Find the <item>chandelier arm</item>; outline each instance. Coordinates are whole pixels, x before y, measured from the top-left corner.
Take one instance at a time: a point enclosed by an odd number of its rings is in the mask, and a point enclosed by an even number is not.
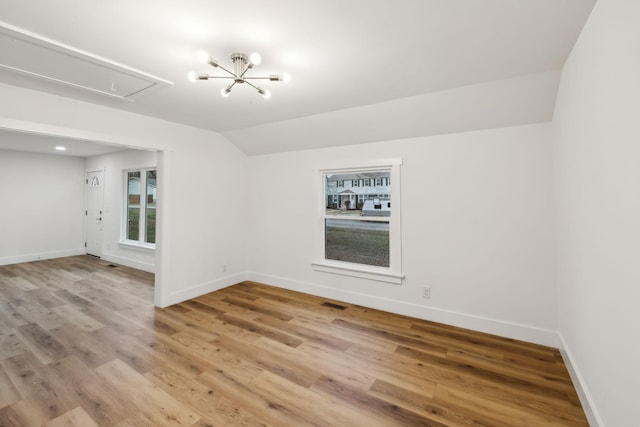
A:
[[[232,78],[236,78],[236,74],[227,69],[221,65],[218,65],[217,68],[219,68],[223,70],[232,76],[234,77]]]
[[[245,83],[246,83],[257,90],[257,91],[261,91],[261,87],[260,89],[259,87],[255,85],[250,82],[246,81],[246,80],[245,78]]]
[[[271,77],[267,76],[251,76],[250,77],[246,77],[242,78],[245,80],[252,79],[262,79],[271,80]]]
[[[243,78],[244,80],[244,75],[251,69],[253,68],[253,64],[249,64],[239,76],[239,78]]]

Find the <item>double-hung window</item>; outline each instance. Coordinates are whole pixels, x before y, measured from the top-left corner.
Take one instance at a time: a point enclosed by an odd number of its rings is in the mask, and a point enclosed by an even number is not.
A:
[[[320,192],[320,201],[316,258],[312,264],[315,270],[399,284],[402,280],[401,260],[400,193],[399,187],[401,159],[385,159],[374,161],[362,161],[320,168],[316,171]],[[355,179],[379,183],[378,187],[362,186],[344,187],[341,183]]]
[[[157,169],[126,170],[125,175],[126,186],[125,191],[126,198],[125,202],[124,227],[124,237],[125,243],[148,247],[154,247],[156,242],[156,213],[157,191]]]

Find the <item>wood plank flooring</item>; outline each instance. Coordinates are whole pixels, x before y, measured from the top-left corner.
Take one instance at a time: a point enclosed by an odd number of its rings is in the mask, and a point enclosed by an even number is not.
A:
[[[383,312],[254,283],[246,282],[164,309],[153,308],[153,275],[84,256],[0,266],[0,426],[297,426],[588,426],[576,394],[558,350]]]

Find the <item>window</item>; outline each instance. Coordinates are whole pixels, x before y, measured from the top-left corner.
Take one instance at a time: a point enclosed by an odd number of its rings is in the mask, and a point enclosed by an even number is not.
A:
[[[145,243],[156,244],[156,207],[157,193],[156,189],[157,183],[157,170],[148,170],[146,173],[146,196],[145,198],[146,204]]]
[[[124,237],[127,243],[150,247],[154,247],[156,242],[156,212],[157,190],[157,171],[153,169],[138,170],[125,172],[126,178],[126,203]]]
[[[354,187],[350,190],[343,190],[334,185],[355,174],[364,177],[363,184],[368,181],[389,182],[391,177],[398,186],[401,160],[396,158],[377,162],[360,162],[352,167],[340,168],[323,168],[317,170],[322,190],[320,197],[322,208],[320,219],[316,260],[312,263],[315,270],[366,278],[399,284],[402,280],[400,252],[400,216],[398,209],[400,202],[400,192],[398,187],[389,187],[383,197],[368,192],[376,189],[366,186]],[[394,210],[391,209],[391,199],[394,200]],[[333,202],[337,197],[338,203]]]

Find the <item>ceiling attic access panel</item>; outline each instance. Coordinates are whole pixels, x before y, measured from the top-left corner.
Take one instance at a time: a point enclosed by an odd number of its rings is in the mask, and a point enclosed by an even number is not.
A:
[[[172,82],[72,47],[8,24],[0,22],[0,68],[82,90],[124,100],[132,100],[141,93],[172,85]]]

